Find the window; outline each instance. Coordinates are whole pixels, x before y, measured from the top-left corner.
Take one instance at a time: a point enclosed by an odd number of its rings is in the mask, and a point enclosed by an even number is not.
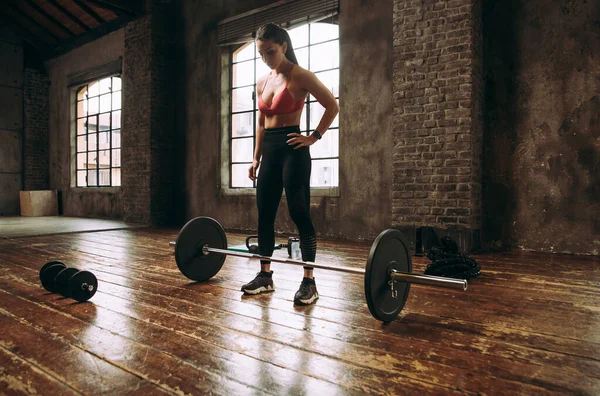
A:
[[[260,58],[254,42],[249,42],[232,51],[231,74],[231,104],[229,137],[230,141],[230,159],[229,163],[230,179],[230,188],[255,188],[255,183],[247,177],[248,169],[252,161],[256,138],[255,134],[258,121],[258,99],[255,94],[256,81],[270,71]],[[339,103],[339,25],[327,23],[311,23],[289,30],[294,50],[300,66],[312,71],[331,91]],[[322,140],[310,147],[312,159],[311,187],[337,187],[339,174],[339,121],[337,116]],[[306,135],[310,134],[317,126],[325,109],[309,94],[300,121],[300,130]]]
[[[76,104],[75,108],[76,130],[76,187],[105,187],[121,185],[121,140],[120,136],[121,124],[121,77],[114,76],[98,80],[78,87],[76,91]]]

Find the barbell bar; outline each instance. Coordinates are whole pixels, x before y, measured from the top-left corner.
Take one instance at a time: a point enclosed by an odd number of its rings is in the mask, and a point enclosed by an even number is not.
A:
[[[412,267],[412,259],[407,242],[400,231],[392,229],[382,231],[372,244],[365,269],[343,266],[332,266],[292,259],[264,256],[257,254],[227,250],[227,238],[221,225],[213,218],[200,216],[191,220],[182,227],[175,242],[168,243],[175,248],[175,258],[179,269],[188,278],[197,281],[208,280],[219,272],[227,256],[233,256],[316,268],[364,276],[364,291],[369,310],[375,318],[384,322],[389,322],[396,318],[405,304],[412,283],[467,291],[468,280],[416,274],[411,273]]]

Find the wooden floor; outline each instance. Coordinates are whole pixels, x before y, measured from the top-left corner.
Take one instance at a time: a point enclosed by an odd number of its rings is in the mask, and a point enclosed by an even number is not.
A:
[[[600,262],[599,258],[514,252],[476,255],[483,268],[483,275],[470,283],[467,293],[414,285],[405,308],[396,321],[384,326],[370,316],[365,302],[361,277],[317,270],[315,275],[321,298],[311,307],[294,307],[292,301],[302,276],[301,267],[273,264],[276,293],[251,297],[243,297],[238,288],[256,274],[257,262],[229,256],[220,274],[206,283],[192,283],[178,271],[168,242],[175,239],[178,230],[132,229],[0,240],[0,394],[89,395],[162,394],[316,394],[320,395],[407,394],[600,394]],[[45,291],[39,284],[38,271],[46,261],[60,259],[70,266],[93,271],[100,281],[98,292],[89,302],[80,304]],[[320,241],[317,262],[363,267],[371,245]],[[414,258],[414,272],[423,273],[427,258]],[[244,235],[228,234],[230,245],[243,243]]]

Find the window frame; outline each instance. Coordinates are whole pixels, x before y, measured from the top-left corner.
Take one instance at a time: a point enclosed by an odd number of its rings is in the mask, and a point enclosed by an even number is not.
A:
[[[233,87],[233,65],[251,60],[255,62],[254,73],[254,82],[258,80],[256,63],[260,61],[260,58],[253,58],[239,62],[233,62],[233,53],[249,43],[240,44],[220,47],[221,91],[220,111],[221,119],[221,190],[224,195],[256,195],[256,182],[253,183],[253,187],[232,187],[233,159],[232,141],[240,139],[249,139],[249,137],[234,137],[231,130],[233,121],[232,120],[234,114],[251,113],[252,115],[254,129],[252,133],[253,147],[256,145],[257,103],[258,98],[253,94],[253,109],[244,111],[234,112],[232,95]],[[338,130],[338,155],[334,157],[313,158],[312,161],[318,160],[337,159],[338,163],[338,186],[311,187],[311,196],[319,196],[340,197],[339,181],[340,171],[340,150],[339,137],[340,123],[336,126],[328,130]],[[301,125],[301,129],[306,136],[313,132],[310,128],[310,105],[319,102],[309,94],[305,101],[306,112],[305,125]],[[310,67],[310,47],[330,42],[337,41],[340,49],[340,37],[310,44],[310,32],[309,37],[309,42],[305,45],[296,49],[308,48],[308,62]],[[335,68],[320,70],[316,73],[338,70],[338,77],[341,73],[341,63]],[[336,99],[340,103],[340,97],[338,92]],[[322,21],[313,21],[306,24],[317,23]]]
[[[123,94],[123,80],[121,71],[116,71],[103,75],[95,75],[92,80],[89,78],[78,83],[70,83],[69,88],[71,104],[70,118],[71,122],[71,129],[70,133],[71,137],[71,178],[70,186],[72,190],[79,191],[95,191],[116,192],[120,190],[122,186],[122,138],[118,147],[113,147],[113,132],[112,125],[114,112],[121,112],[121,124],[118,130],[122,136]],[[78,120],[89,117],[89,114],[79,118],[78,109],[78,93],[84,88],[101,81],[112,77],[117,77],[122,81],[119,91],[112,91],[112,80],[110,92],[104,94],[111,94],[111,103],[109,111],[101,112],[99,107],[95,116],[99,118],[101,114],[109,114],[110,125],[107,131],[109,140],[109,148],[100,150],[100,129],[96,130],[97,139],[95,152],[99,155],[103,151],[109,151],[109,165],[108,170],[110,185],[100,185],[100,167],[98,158],[97,173],[97,185],[88,185],[87,174],[86,175],[86,185],[77,186],[77,172],[83,170],[78,168],[77,155],[84,152],[78,152],[77,141],[78,137],[82,136],[86,136],[86,142],[89,142],[89,131],[84,135],[78,135],[77,130],[78,124]],[[121,92],[121,101],[119,109],[113,109],[112,100],[112,96],[113,92]],[[121,169],[121,185],[113,185],[112,169]],[[121,158],[119,166],[113,166],[113,160],[114,150],[120,150]],[[87,145],[85,153],[89,153],[88,147]],[[96,95],[99,99],[101,94]],[[85,172],[89,171],[86,167]]]

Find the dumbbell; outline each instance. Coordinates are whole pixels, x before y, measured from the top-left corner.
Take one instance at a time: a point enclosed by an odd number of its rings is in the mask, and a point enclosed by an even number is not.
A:
[[[87,301],[95,294],[98,284],[97,279],[94,274],[88,271],[81,271],[75,268],[68,268],[63,262],[57,261],[50,261],[41,268],[39,275],[42,286],[48,291],[54,293],[59,293],[65,297],[69,297],[81,302]]]

